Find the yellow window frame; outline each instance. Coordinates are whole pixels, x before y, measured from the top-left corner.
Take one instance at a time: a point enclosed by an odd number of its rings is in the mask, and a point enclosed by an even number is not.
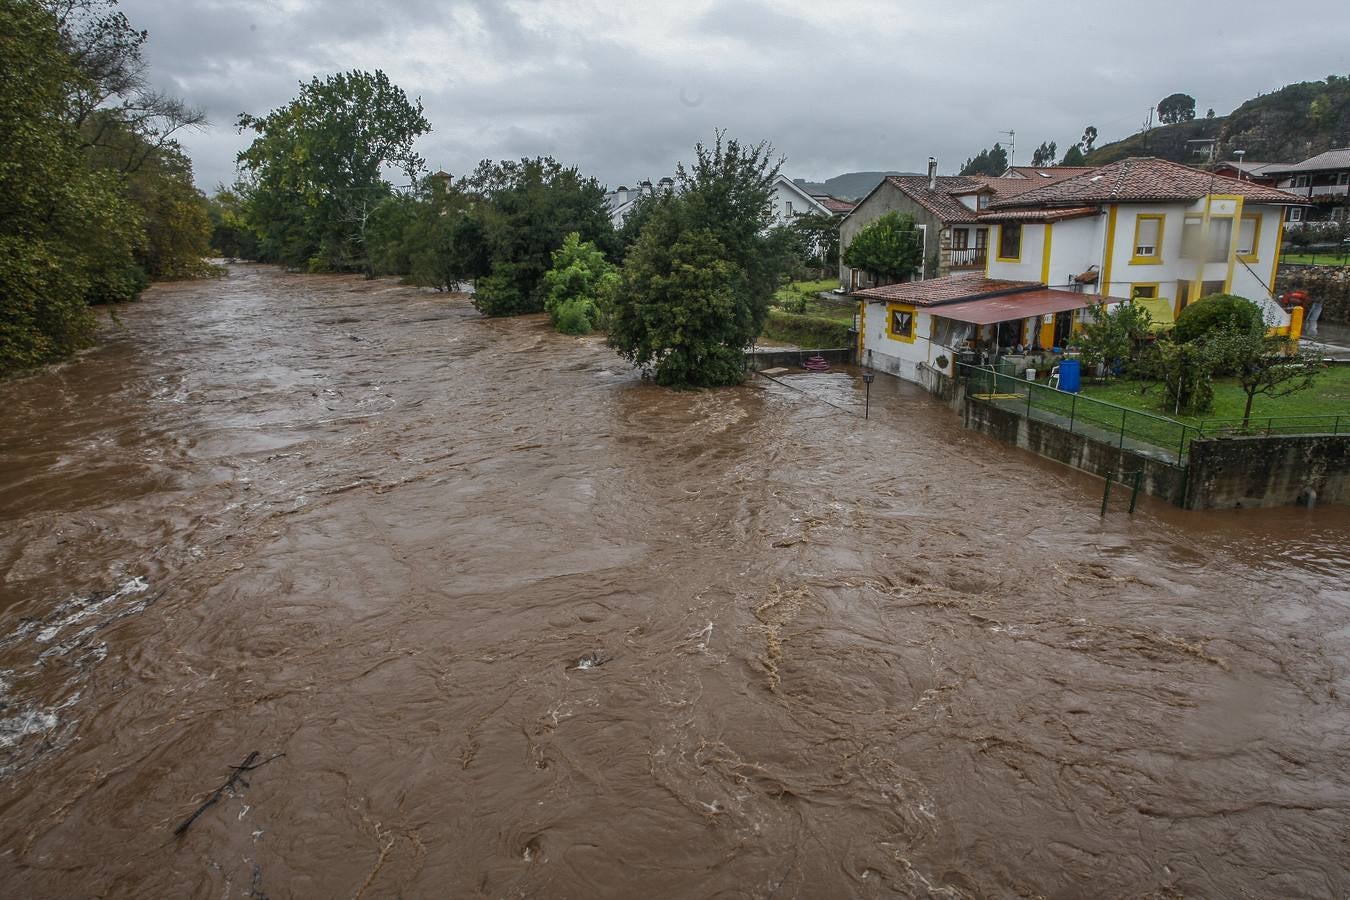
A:
[[[1141,288],[1151,288],[1153,292],[1150,296],[1146,296],[1141,299],[1156,299],[1160,296],[1161,282],[1142,282],[1138,283],[1131,283],[1130,288],[1130,300],[1139,299],[1136,295],[1136,291]]]
[[[894,340],[907,343],[914,343],[917,332],[917,311],[914,306],[905,304],[892,303],[887,305],[886,332],[889,337]],[[896,312],[904,312],[910,314],[908,334],[894,331],[895,317]]]
[[[1251,253],[1247,254],[1238,253],[1237,258],[1241,261],[1249,263],[1259,262],[1259,256],[1262,216],[1258,213],[1244,213],[1239,222],[1237,240],[1240,242],[1241,222],[1249,219],[1254,222]]]
[[[998,224],[998,239],[994,248],[997,261],[1002,262],[1021,262],[1024,241],[1025,239],[1025,230],[1021,223]],[[1018,252],[1016,256],[1010,257],[1006,257],[1002,255],[1003,238],[1004,229],[1008,227],[1008,224],[1015,224],[1018,229]]]
[[[1148,265],[1163,264],[1162,251],[1164,238],[1166,214],[1137,214],[1135,220],[1135,225],[1131,263],[1135,265]],[[1142,256],[1138,253],[1141,223],[1149,220],[1158,221],[1158,230],[1153,255]]]

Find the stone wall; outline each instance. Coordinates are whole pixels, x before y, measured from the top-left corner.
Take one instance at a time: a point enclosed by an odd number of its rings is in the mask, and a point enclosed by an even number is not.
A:
[[[1340,324],[1350,325],[1350,267],[1281,265],[1277,274],[1275,290],[1278,296],[1293,290],[1304,290],[1313,298],[1321,299],[1324,305],[1321,321]]]
[[[1186,489],[1186,470],[1119,448],[1114,445],[1003,409],[967,396],[964,402],[965,425],[1042,456],[1104,478],[1109,474],[1118,481],[1131,483],[1135,471],[1143,471],[1142,492],[1180,504],[1184,498]]]
[[[1288,436],[1221,438],[1194,441],[1190,448],[1190,472],[1184,505],[1191,509],[1280,506],[1293,504],[1314,505],[1329,503],[1350,503],[1350,435],[1300,435]]]

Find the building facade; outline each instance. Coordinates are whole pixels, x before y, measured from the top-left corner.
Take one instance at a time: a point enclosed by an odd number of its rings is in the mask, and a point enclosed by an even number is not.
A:
[[[1273,165],[1264,170],[1265,174],[1275,177],[1277,187],[1302,199],[1304,203],[1289,209],[1288,221],[1292,223],[1344,223],[1350,220],[1350,148],[1330,150],[1296,164],[1286,165]]]

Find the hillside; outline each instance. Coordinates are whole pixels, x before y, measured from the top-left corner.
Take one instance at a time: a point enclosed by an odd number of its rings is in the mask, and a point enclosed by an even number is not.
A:
[[[857,200],[869,193],[884,177],[891,175],[910,175],[916,173],[893,171],[877,171],[873,172],[855,172],[838,175],[823,182],[811,182],[804,179],[794,179],[794,182],[809,192],[829,194],[842,199]]]
[[[1230,159],[1234,150],[1244,150],[1246,160],[1269,162],[1280,161],[1295,162],[1332,148],[1350,146],[1350,77],[1330,76],[1324,81],[1296,83],[1246,101],[1227,116],[1156,127],[1146,134],[1142,132],[1099,147],[1088,156],[1088,164],[1101,165],[1131,156],[1154,156],[1191,165],[1208,160],[1195,156],[1195,144],[1187,145],[1187,141],[1212,138],[1219,142],[1215,159]]]

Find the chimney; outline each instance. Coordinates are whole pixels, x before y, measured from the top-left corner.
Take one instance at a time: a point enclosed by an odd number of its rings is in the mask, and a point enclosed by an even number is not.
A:
[[[930,190],[935,190],[937,185],[937,162],[935,158],[930,156],[928,160],[928,186]]]

